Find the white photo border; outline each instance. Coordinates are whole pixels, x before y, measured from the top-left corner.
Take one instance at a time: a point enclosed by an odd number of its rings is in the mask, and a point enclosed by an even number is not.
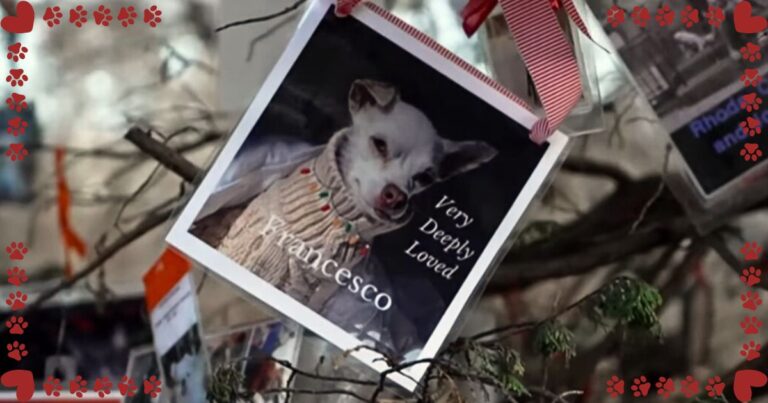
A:
[[[289,44],[189,202],[183,210],[167,236],[166,241],[222,278],[240,287],[244,291],[266,303],[282,314],[319,335],[377,371],[382,372],[390,368],[378,353],[367,349],[355,349],[363,345],[361,341],[330,321],[255,275],[189,232],[190,228],[211,192],[216,186],[294,64],[327,13],[334,4],[334,0],[315,0],[309,6]],[[558,131],[548,139],[549,146],[459,289],[424,346],[418,360],[426,360],[434,357],[439,351],[476,288],[483,279],[494,260],[525,211],[558,163],[568,143],[568,137]],[[354,18],[444,75],[528,129],[535,123],[537,117],[521,105],[457,64],[448,60],[434,49],[416,39],[404,30],[368,7],[360,6],[348,18]],[[414,390],[428,368],[425,362],[388,375],[389,379],[410,391]]]

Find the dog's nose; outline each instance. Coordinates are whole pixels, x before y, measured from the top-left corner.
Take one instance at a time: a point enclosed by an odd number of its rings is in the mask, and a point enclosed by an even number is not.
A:
[[[381,206],[387,210],[396,212],[401,210],[405,207],[407,200],[407,195],[395,185],[391,184],[387,184],[383,189],[380,196],[380,202]]]

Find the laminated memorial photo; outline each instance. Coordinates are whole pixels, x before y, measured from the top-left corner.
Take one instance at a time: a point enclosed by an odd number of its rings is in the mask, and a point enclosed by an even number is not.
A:
[[[527,137],[536,117],[515,101],[508,91],[375,5],[366,3],[348,17],[336,17],[331,0],[313,2],[287,49],[168,235],[168,242],[222,278],[381,372],[389,368],[381,353],[399,362],[432,357],[438,352],[473,293],[494,268],[493,263],[529,204],[546,182],[566,146],[567,138],[558,132],[540,146]],[[392,380],[411,390],[427,369],[423,364],[391,375]]]
[[[767,59],[757,55],[765,53],[768,37],[736,33],[733,21],[733,12],[739,0],[686,0],[666,3],[675,14],[674,23],[668,26],[660,26],[656,19],[657,9],[664,4],[641,1],[622,1],[619,6],[626,11],[626,21],[614,27],[608,23],[605,17],[613,3],[607,1],[589,0],[589,4],[596,15],[603,20],[605,30],[643,95],[647,98],[683,159],[700,194],[706,198],[712,197],[757,165],[752,159],[746,159],[742,151],[746,143],[754,143],[764,150],[768,147],[768,139],[755,133],[754,128],[758,122],[764,127],[768,122],[768,112],[754,107],[755,99],[768,97],[768,83],[765,79]],[[753,15],[768,16],[768,0],[751,0]],[[644,27],[635,22],[641,15],[634,16],[633,11],[637,6],[645,6],[649,13]],[[698,10],[700,21],[687,27],[683,22],[686,14]],[[764,78],[761,83],[747,88],[741,78],[747,73],[754,79]]]

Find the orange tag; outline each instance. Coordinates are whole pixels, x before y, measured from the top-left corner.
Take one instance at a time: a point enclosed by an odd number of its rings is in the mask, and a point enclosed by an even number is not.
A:
[[[86,253],[86,244],[74,230],[71,225],[69,214],[71,197],[66,180],[64,163],[65,155],[65,150],[61,148],[55,148],[55,164],[58,198],[57,196],[59,222],[65,256],[65,274],[67,278],[71,278],[74,273],[72,268],[71,253],[74,253],[83,258]]]
[[[184,276],[191,269],[191,264],[188,259],[180,254],[174,249],[168,247],[160,258],[143,277],[145,289],[145,296],[148,310],[150,313],[163,298]]]

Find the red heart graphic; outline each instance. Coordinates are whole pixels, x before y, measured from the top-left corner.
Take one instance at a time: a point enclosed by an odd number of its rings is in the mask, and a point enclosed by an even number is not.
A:
[[[768,22],[764,16],[752,16],[752,6],[750,2],[746,0],[738,2],[734,8],[734,24],[737,32],[747,34],[756,34],[761,32],[768,27]]]
[[[22,0],[17,3],[16,8],[16,12],[14,16],[5,16],[0,22],[0,26],[7,32],[18,34],[26,33],[32,31],[34,24],[35,11],[32,5],[27,1]]]
[[[0,379],[0,383],[7,388],[16,388],[16,396],[19,401],[30,401],[35,391],[34,378],[32,372],[27,370],[12,370],[4,373]]]
[[[750,401],[752,397],[752,388],[759,388],[765,386],[768,381],[768,377],[762,372],[756,370],[744,369],[745,370],[740,370],[735,373],[733,388],[735,398],[743,403]]]

